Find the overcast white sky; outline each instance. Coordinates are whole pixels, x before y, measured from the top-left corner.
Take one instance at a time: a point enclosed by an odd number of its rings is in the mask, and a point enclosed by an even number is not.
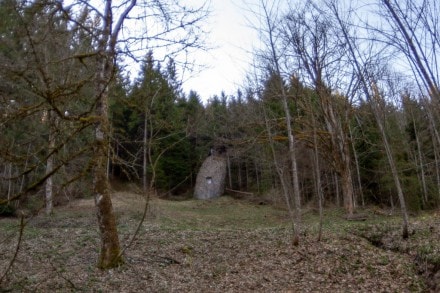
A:
[[[253,29],[249,27],[248,20],[253,18],[253,13],[250,12],[250,7],[258,7],[260,0],[182,0],[185,4],[189,4],[195,8],[199,8],[208,1],[211,13],[209,17],[206,21],[206,26],[205,31],[210,32],[207,36],[208,46],[213,48],[206,52],[200,50],[192,53],[193,55],[188,57],[188,60],[193,60],[197,63],[196,67],[205,67],[200,71],[195,72],[190,76],[188,72],[182,73],[183,82],[183,89],[185,93],[189,93],[190,89],[196,91],[204,102],[214,95],[220,95],[223,90],[228,95],[235,95],[238,89],[242,87],[247,73],[253,57],[252,52],[254,47],[259,44],[258,33]],[[127,64],[131,67],[132,78],[138,75],[132,72],[139,72],[139,64],[132,63],[128,58]],[[92,6],[103,8],[103,4],[101,1],[91,0],[95,4]],[[137,28],[130,27],[128,34],[137,32]],[[156,56],[161,56],[160,49],[155,49]]]
[[[208,41],[216,48],[204,53],[197,57],[197,61],[202,63],[209,67],[186,81],[183,86],[185,93],[192,89],[196,91],[201,96],[202,100],[206,100],[214,95],[220,95],[222,90],[227,94],[236,94],[237,89],[243,84],[247,69],[252,59],[251,51],[258,41],[257,33],[248,26],[247,19],[250,16],[245,1],[221,0],[211,0],[211,6],[212,14],[208,22],[208,30],[211,32],[208,37]],[[255,2],[257,4],[258,0],[247,1],[246,3]]]

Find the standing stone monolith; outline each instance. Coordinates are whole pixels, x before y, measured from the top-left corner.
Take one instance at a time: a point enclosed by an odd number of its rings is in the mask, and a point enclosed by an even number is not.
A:
[[[215,198],[220,196],[224,193],[225,183],[227,168],[227,160],[224,153],[224,150],[218,151],[211,149],[210,156],[207,157],[203,163],[197,175],[196,184],[194,192],[194,197],[198,199],[210,199]]]

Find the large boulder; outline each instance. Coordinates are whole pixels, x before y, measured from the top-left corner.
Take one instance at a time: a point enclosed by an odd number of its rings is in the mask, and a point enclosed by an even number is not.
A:
[[[195,189],[194,193],[194,197],[198,199],[208,199],[215,198],[220,196],[224,193],[225,183],[227,168],[227,161],[225,156],[221,155],[210,155],[203,163],[201,167],[197,176]]]

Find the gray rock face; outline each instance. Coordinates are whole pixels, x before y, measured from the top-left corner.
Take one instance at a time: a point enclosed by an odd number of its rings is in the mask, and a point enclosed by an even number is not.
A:
[[[197,176],[195,189],[194,193],[194,197],[198,199],[208,199],[215,198],[221,196],[224,192],[225,182],[227,167],[227,161],[225,157],[221,156],[211,155],[204,161],[201,167]]]

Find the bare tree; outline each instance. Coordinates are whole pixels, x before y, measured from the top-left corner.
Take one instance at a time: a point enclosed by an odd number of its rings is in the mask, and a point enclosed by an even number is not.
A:
[[[363,208],[365,205],[365,200],[363,192],[363,188],[362,184],[360,168],[359,159],[358,153],[355,146],[354,135],[352,128],[349,124],[349,130],[351,141],[352,148],[353,154],[356,170],[356,176],[359,190],[359,194],[361,199],[361,204]]]
[[[314,186],[316,195],[318,203],[319,213],[319,220],[318,241],[321,241],[322,237],[323,215],[323,204],[324,196],[322,186],[321,170],[320,163],[319,142],[318,127],[315,115],[314,107],[312,98],[309,95],[309,100],[307,101],[309,114],[311,118],[312,136],[313,152]]]
[[[425,159],[423,154],[422,137],[422,125],[420,125],[416,116],[418,111],[417,112],[418,103],[408,94],[402,96],[402,102],[406,127],[408,134],[407,145],[408,143],[408,152],[411,158],[414,162],[414,164],[418,178],[421,184],[421,191],[422,207],[426,207],[428,203],[428,193],[427,179],[425,167]]]
[[[383,98],[378,85],[378,79],[380,75],[376,72],[373,72],[374,64],[369,63],[367,56],[360,53],[360,49],[354,37],[349,32],[347,26],[347,22],[343,20],[338,7],[335,1],[329,1],[327,4],[340,28],[341,36],[347,45],[346,49],[347,55],[350,59],[354,72],[356,72],[359,79],[360,88],[363,94],[372,107],[372,111],[376,121],[382,140],[397,192],[400,204],[403,223],[402,238],[408,238],[409,234],[408,230],[409,222],[405,199],[396,163],[387,135],[383,120],[382,121],[383,113],[382,114],[383,109],[381,106]],[[371,51],[369,55],[373,54]]]
[[[292,243],[297,246],[299,239],[296,224],[295,213],[291,203],[290,190],[291,190],[290,185],[290,181],[286,177],[285,173],[285,169],[280,159],[279,160],[279,155],[276,150],[275,143],[273,136],[272,130],[267,112],[264,105],[262,105],[264,116],[265,124],[269,142],[269,146],[271,151],[274,166],[281,184],[283,195],[288,211],[289,215],[292,225]]]
[[[8,197],[7,201],[17,200],[31,190],[36,190],[46,181],[49,190],[52,175],[56,173],[67,163],[86,154],[91,158],[90,162],[85,162],[81,171],[70,178],[66,184],[72,182],[91,171],[93,175],[93,188],[101,240],[101,250],[98,265],[102,270],[122,264],[122,258],[107,176],[108,154],[110,132],[109,115],[109,86],[114,78],[117,67],[123,56],[137,62],[147,49],[164,49],[166,54],[188,53],[203,46],[203,30],[201,23],[207,14],[207,7],[203,4],[197,8],[180,5],[175,1],[138,1],[134,0],[116,1],[106,0],[95,2],[80,0],[69,5],[59,2],[42,0],[37,3],[26,2],[20,3],[13,7],[20,24],[15,28],[22,41],[19,45],[13,40],[6,40],[12,53],[0,55],[2,61],[0,73],[12,88],[21,86],[20,90],[25,98],[20,97],[21,108],[2,120],[8,123],[19,123],[21,118],[40,120],[44,111],[48,111],[64,125],[73,125],[63,130],[63,140],[57,141],[50,139],[50,150],[38,151],[44,154],[42,162],[47,162],[46,171],[43,175],[37,173],[40,162],[29,164],[23,174],[35,174],[35,178],[20,192]],[[87,144],[53,163],[53,155],[80,135],[88,137],[84,140]],[[3,157],[19,155],[10,154],[10,145],[2,145],[9,150],[2,152]],[[190,59],[183,58],[182,66]],[[30,131],[21,136],[31,135]],[[2,100],[9,99],[1,95]],[[93,127],[93,134],[88,130]]]
[[[120,5],[115,6],[111,0],[106,0],[102,12],[99,8],[91,6],[88,2],[81,2],[95,11],[102,21],[102,25],[98,35],[96,51],[94,56],[97,68],[95,78],[95,101],[94,120],[95,136],[93,170],[95,202],[97,209],[98,221],[101,234],[101,253],[98,266],[102,268],[108,268],[116,266],[122,261],[119,246],[119,242],[111,200],[108,179],[106,175],[107,163],[109,129],[108,94],[108,85],[113,75],[118,54],[118,42],[124,41],[125,53],[132,56],[135,48],[131,47],[130,40],[134,38],[136,44],[140,45],[139,41],[145,42],[150,38],[165,41],[164,46],[179,44],[178,50],[198,46],[198,36],[194,36],[192,31],[206,15],[203,10],[189,10],[185,7],[163,1],[159,1],[152,4],[140,1],[139,3],[135,0],[125,1]],[[144,37],[129,36],[129,39],[121,39],[121,34],[130,17],[134,13],[136,8],[143,12],[142,21],[147,25],[150,20],[145,19],[149,14],[148,10],[157,10],[164,26],[156,35]],[[180,39],[177,34],[180,30],[186,33],[185,26],[189,26],[189,32]],[[180,16],[180,21],[175,21],[173,14]],[[167,34],[172,36],[166,38]]]
[[[56,151],[56,136],[55,138],[56,130],[56,118],[54,112],[53,114],[50,110],[46,112],[47,114],[46,122],[48,125],[48,155],[46,163],[46,173],[48,176],[45,183],[45,194],[46,214],[50,216],[53,212],[53,193],[54,189],[53,182],[54,177],[50,175],[54,167],[54,162],[55,156],[54,152]]]
[[[352,161],[351,156],[348,123],[350,118],[351,108],[350,101],[344,96],[335,94],[335,91],[346,77],[339,69],[346,66],[346,61],[343,57],[343,44],[333,35],[332,24],[323,12],[316,9],[312,2],[308,2],[303,8],[292,7],[283,21],[284,25],[281,29],[287,57],[286,63],[295,69],[305,84],[309,84],[314,90],[317,96],[318,103],[331,144],[331,159],[336,171],[340,175],[345,209],[348,215],[352,215],[354,211],[354,205],[353,200],[354,194],[351,167]]]
[[[420,82],[430,95],[438,101],[440,100],[439,83],[439,69],[438,51],[440,48],[440,40],[438,36],[438,15],[440,11],[440,7],[437,2],[422,0],[413,1],[409,0],[401,1],[381,0],[377,14],[389,24],[390,30],[383,27],[375,29],[379,35],[385,38],[386,42],[393,46],[406,57],[416,79]]]
[[[267,48],[267,54],[261,56],[272,72],[276,77],[278,81],[277,87],[279,98],[283,107],[285,117],[284,117],[288,141],[288,145],[293,195],[295,206],[295,225],[292,243],[298,246],[301,228],[301,195],[298,176],[298,171],[296,153],[296,139],[292,127],[293,121],[288,102],[289,97],[283,81],[280,63],[280,54],[277,45],[276,27],[277,15],[276,10],[280,8],[277,3],[269,5],[267,1],[261,1],[260,4],[262,11],[261,16],[265,30],[260,32],[265,40]]]
[[[431,103],[437,103],[434,101],[430,101],[426,98],[422,99],[422,103],[426,112],[429,124],[429,130],[431,137],[433,148],[434,158],[434,162],[436,178],[437,185],[438,197],[439,203],[440,201],[440,152],[439,154],[440,137],[439,133],[432,108]]]

